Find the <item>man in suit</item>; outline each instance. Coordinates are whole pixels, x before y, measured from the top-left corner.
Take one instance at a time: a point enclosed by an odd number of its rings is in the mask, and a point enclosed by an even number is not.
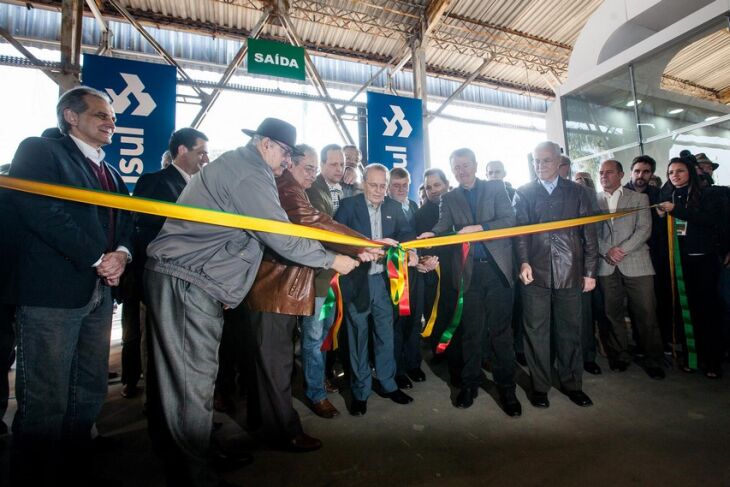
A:
[[[628,336],[625,320],[623,302],[627,299],[629,312],[641,347],[646,357],[645,366],[648,375],[654,379],[663,379],[665,375],[661,365],[663,359],[661,339],[656,314],[656,302],[653,283],[654,272],[647,244],[651,231],[651,219],[648,196],[621,187],[621,180],[624,175],[621,163],[615,160],[606,160],[601,164],[599,172],[603,192],[598,194],[598,205],[601,210],[611,212],[634,208],[647,208],[637,213],[603,222],[600,226],[598,243],[600,257],[598,273],[599,283],[604,295],[605,311],[611,326],[606,332],[603,340],[608,354],[610,368],[615,371],[624,372],[632,361],[628,349]]]
[[[522,290],[526,356],[533,384],[532,403],[537,408],[549,408],[548,392],[551,387],[552,358],[551,349],[551,327],[554,337],[559,379],[562,389],[575,404],[584,407],[592,405],[592,401],[582,390],[583,357],[581,347],[581,292],[590,292],[595,286],[595,275],[597,263],[597,247],[596,230],[592,224],[565,229],[515,237],[516,252],[520,267],[520,279],[524,285]],[[559,176],[559,170],[562,158],[560,147],[552,142],[543,142],[534,149],[534,166],[538,179],[519,188],[517,199],[517,224],[524,225],[587,216],[591,213],[592,201],[587,188]]]
[[[319,316],[329,290],[329,284],[335,273],[327,269],[319,269],[315,277],[315,306],[313,315],[302,317],[302,365],[305,378],[305,393],[315,414],[326,419],[331,419],[340,413],[327,398],[327,393],[335,393],[339,391],[333,370],[335,360],[338,355],[336,351],[322,352],[321,348],[334,318],[333,314],[321,320]],[[305,190],[314,209],[333,218],[341,199],[344,198],[343,188],[340,182],[343,178],[344,164],[343,150],[336,144],[328,144],[320,151],[320,173],[310,187]],[[349,361],[345,326],[339,332],[339,355],[344,363]],[[348,368],[343,362],[343,368]]]
[[[18,410],[13,423],[14,443],[22,449],[37,449],[40,453],[32,458],[34,473],[53,473],[52,469],[44,472],[42,465],[53,451],[57,455],[60,442],[78,445],[90,442],[90,431],[106,397],[109,349],[113,301],[110,288],[119,284],[120,277],[131,258],[131,217],[126,212],[16,192],[11,199],[18,213],[18,240],[24,243],[18,250],[15,298],[18,339],[18,364],[16,382]],[[10,176],[122,194],[129,194],[118,172],[104,161],[105,154],[101,147],[110,143],[115,129],[115,114],[106,94],[87,87],[78,87],[63,93],[56,106],[59,127],[65,136],[60,139],[30,137],[21,143],[13,159]]]
[[[142,298],[142,281],[147,245],[157,236],[165,221],[164,217],[140,213],[134,215],[134,253],[137,257],[124,277],[122,286],[124,290],[124,304],[122,312],[122,353],[121,357],[122,373],[122,396],[126,398],[136,397],[139,392],[138,383],[143,369],[141,348],[142,332],[140,309],[140,302]],[[208,138],[200,131],[190,128],[183,128],[173,133],[169,142],[169,150],[173,159],[171,164],[159,171],[143,174],[136,183],[134,195],[146,198],[174,203],[190,179],[208,162]]]
[[[369,333],[368,318],[372,317],[373,324],[375,369],[383,394],[398,404],[407,404],[414,400],[399,389],[394,379],[396,370],[394,354],[393,321],[393,304],[390,299],[386,269],[382,262],[373,262],[368,265],[361,266],[350,275],[340,277],[340,284],[344,304],[350,355],[352,400],[351,414],[357,416],[366,415],[368,398],[372,389],[372,380],[368,351]],[[385,197],[388,185],[388,170],[382,164],[371,164],[365,167],[363,193],[341,201],[335,219],[339,222],[364,235],[368,238],[393,245],[410,239],[415,235],[404,216],[401,204]],[[417,256],[412,251],[409,256],[409,265],[417,265]]]
[[[394,346],[396,365],[396,372],[395,381],[400,389],[409,389],[413,387],[412,381],[417,382],[425,381],[426,377],[421,368],[420,338],[421,326],[421,321],[424,311],[424,284],[423,273],[434,269],[438,262],[438,258],[434,256],[422,257],[417,267],[409,267],[409,281],[410,315],[396,317],[394,324]],[[417,204],[408,198],[410,183],[410,174],[405,168],[395,168],[390,171],[388,194],[391,199],[401,205],[403,213],[410,228],[415,228],[415,215],[418,210]]]
[[[652,224],[651,235],[647,242],[655,274],[654,279],[654,289],[657,302],[668,303],[672,301],[672,294],[668,253],[667,225],[665,219],[660,217],[656,211],[651,211]],[[624,187],[630,190],[647,195],[650,206],[659,203],[660,188],[648,184],[656,171],[656,162],[651,156],[641,155],[634,158],[631,165],[630,181]],[[673,340],[672,327],[672,311],[671,306],[657,306],[657,318],[659,325],[664,349],[666,353],[670,353]]]
[[[330,144],[321,149],[320,168],[320,174],[307,192],[311,202],[315,208],[324,208],[326,213],[333,215],[339,207],[340,200],[345,197],[341,183],[344,172],[344,157],[341,146],[334,144]]]
[[[441,335],[448,325],[454,311],[456,296],[452,283],[451,259],[454,246],[441,246],[424,250],[422,254],[437,256],[440,274],[440,279],[434,270],[424,275],[424,318],[430,321],[430,315],[436,298],[437,288],[439,292],[439,301],[437,307],[437,317],[429,341],[430,347],[434,353],[431,360],[432,364],[438,363],[444,355],[434,355]],[[430,232],[439,220],[439,208],[442,196],[450,190],[449,182],[444,172],[436,167],[424,171],[424,188],[426,192],[426,199],[415,215],[416,234],[420,235],[426,232]]]
[[[463,313],[458,332],[460,339],[460,356],[452,366],[460,367],[461,389],[454,405],[459,408],[467,408],[472,405],[482,381],[483,343],[486,334],[490,339],[489,347],[494,357],[493,374],[498,390],[501,405],[506,414],[512,417],[521,416],[522,407],[515,395],[515,356],[511,322],[513,283],[513,267],[512,244],[510,238],[487,241],[471,243],[464,266],[461,245],[452,252],[454,274],[453,285],[458,290],[463,278]],[[453,152],[450,157],[451,170],[459,184],[458,188],[442,196],[440,218],[433,230],[420,236],[424,237],[454,232],[465,234],[514,226],[515,214],[503,181],[483,181],[476,177],[478,164],[474,152],[466,147]],[[490,331],[485,334],[485,326]]]

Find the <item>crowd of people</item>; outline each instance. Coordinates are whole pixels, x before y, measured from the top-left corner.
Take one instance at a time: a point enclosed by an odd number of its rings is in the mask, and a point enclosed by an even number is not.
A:
[[[651,379],[663,379],[668,358],[688,373],[698,370],[711,379],[720,379],[727,350],[730,261],[727,229],[730,201],[728,189],[714,185],[712,174],[718,164],[685,151],[669,162],[664,186],[655,182],[656,162],[645,154],[631,161],[627,185],[622,162],[611,159],[600,162],[598,191],[589,173],[577,172],[571,182],[571,163],[555,142],[543,142],[533,149],[535,180],[513,189],[502,161],[488,162],[484,180],[478,176],[477,155],[469,148],[456,149],[450,157],[451,178],[440,169],[425,170],[420,203],[409,199],[411,179],[407,169],[374,163],[363,166],[356,146],[326,145],[321,151],[297,142],[296,128],[281,119],[267,118],[255,129],[243,129],[250,142],[208,162],[208,135],[187,127],[172,133],[165,168],[139,178],[133,196],[317,228],[378,242],[377,246],[356,247],[261,231],[246,230],[123,211],[11,191],[0,194],[3,214],[1,364],[6,372],[16,358],[17,411],[12,424],[14,480],[53,479],[82,465],[84,455],[98,440],[95,423],[107,394],[110,333],[114,301],[123,302],[122,396],[132,398],[144,393],[150,437],[170,485],[225,485],[217,471],[250,462],[248,453],[227,451],[215,442],[213,412],[235,409],[235,388],[245,389],[248,432],[276,448],[303,453],[321,448],[321,441],[306,434],[291,399],[295,341],[298,336],[307,404],[318,417],[331,420],[340,414],[327,395],[348,387],[350,415],[365,416],[372,392],[405,407],[415,399],[406,392],[425,380],[422,350],[429,349],[432,363],[445,362],[458,393],[453,406],[464,409],[475,404],[487,369],[497,387],[499,407],[510,417],[520,417],[523,408],[515,393],[518,364],[529,369],[531,405],[548,409],[553,386],[582,408],[594,404],[583,388],[583,373],[602,374],[595,357],[602,347],[612,371],[622,372],[637,362]],[[106,94],[81,86],[63,94],[56,105],[60,133],[26,139],[20,144],[9,170],[10,176],[128,195],[125,183],[103,153],[115,130],[115,116]],[[484,241],[407,251],[410,314],[393,307],[384,250],[406,241],[544,223],[626,210],[635,211],[596,223]],[[322,312],[331,283],[339,284],[344,315],[335,350],[323,351],[335,315]],[[670,238],[677,242],[676,269],[670,269]],[[7,381],[0,386],[1,413],[7,408]],[[674,227],[668,231],[667,215],[674,217]],[[422,348],[424,326],[431,332]]]

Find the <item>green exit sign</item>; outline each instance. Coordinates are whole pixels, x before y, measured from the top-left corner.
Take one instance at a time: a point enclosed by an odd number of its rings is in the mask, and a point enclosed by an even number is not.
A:
[[[302,80],[305,80],[304,48],[282,43],[272,41],[255,39],[247,39],[248,49],[247,56],[248,72],[252,74],[258,74]]]

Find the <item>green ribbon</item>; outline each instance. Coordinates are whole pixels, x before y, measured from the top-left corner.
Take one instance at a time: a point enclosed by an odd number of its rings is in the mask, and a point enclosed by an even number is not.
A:
[[[322,321],[326,318],[330,316],[334,310],[336,305],[336,298],[335,293],[332,287],[330,286],[325,300],[321,308],[319,316],[319,320]]]
[[[462,262],[460,276],[458,297],[455,311],[451,321],[448,327],[442,334],[436,349],[437,354],[443,353],[447,349],[450,344],[454,334],[461,322],[463,312],[464,294],[464,269],[469,252],[470,244],[466,242],[462,244]]]
[[[695,334],[690,313],[688,299],[686,293],[686,286],[683,275],[681,256],[678,238],[676,230],[676,218],[673,225],[674,257],[675,271],[677,290],[682,320],[684,325],[685,341],[687,349],[687,366],[691,369],[698,369]]]

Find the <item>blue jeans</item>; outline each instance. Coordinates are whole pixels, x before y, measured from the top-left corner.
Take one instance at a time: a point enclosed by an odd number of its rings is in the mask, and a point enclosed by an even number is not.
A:
[[[24,306],[18,306],[16,315],[17,337],[17,362],[16,391],[18,407],[12,426],[14,438],[22,443],[47,443],[63,440],[90,440],[90,431],[105,400],[107,391],[110,338],[113,306],[110,289],[99,281],[88,303],[81,308],[67,309]]]
[[[383,274],[368,275],[370,298],[369,308],[362,312],[358,311],[353,303],[347,303],[345,317],[348,328],[348,338],[350,350],[351,376],[351,388],[353,397],[358,400],[367,400],[372,390],[372,378],[368,352],[369,336],[368,316],[372,315],[373,320],[374,358],[376,374],[384,392],[389,393],[398,389],[394,379],[396,370],[394,353],[393,318],[393,307]]]
[[[315,302],[314,315],[302,317],[301,357],[305,384],[305,394],[312,403],[316,403],[325,399],[327,395],[324,385],[325,375],[325,353],[320,350],[334,319],[334,312],[328,317],[320,321],[319,316],[325,297],[316,297]]]

